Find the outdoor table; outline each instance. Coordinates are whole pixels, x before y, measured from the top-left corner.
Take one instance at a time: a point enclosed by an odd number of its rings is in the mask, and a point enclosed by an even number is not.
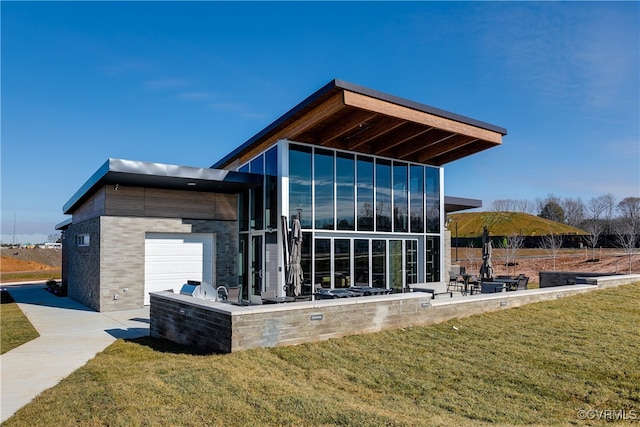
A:
[[[381,295],[386,293],[390,290],[383,288],[379,288],[368,286],[354,286],[347,289],[352,292],[356,292],[366,296],[371,295]]]
[[[264,298],[262,299],[263,303],[268,304],[276,304],[281,303],[294,302],[296,298],[292,297],[272,297],[268,298]]]
[[[476,275],[472,274],[465,273],[461,275],[463,278],[463,284],[464,286],[462,294],[466,296],[469,290],[469,279]]]

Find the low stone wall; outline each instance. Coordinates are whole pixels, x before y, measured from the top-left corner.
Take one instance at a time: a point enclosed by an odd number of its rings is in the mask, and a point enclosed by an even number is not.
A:
[[[190,345],[203,351],[225,353],[263,347],[300,344],[356,334],[369,333],[415,325],[429,325],[457,318],[539,302],[587,292],[603,287],[617,286],[640,281],[640,275],[595,278],[593,284],[565,286],[451,298],[443,295],[431,300],[431,294],[422,292],[271,305],[237,306],[199,299],[169,292],[151,293],[151,336],[168,339],[180,344]]]
[[[573,284],[577,283],[576,278],[579,277],[590,277],[611,276],[613,273],[584,272],[568,272],[546,271],[541,271],[539,274],[539,280],[540,288],[562,286],[573,283]]]

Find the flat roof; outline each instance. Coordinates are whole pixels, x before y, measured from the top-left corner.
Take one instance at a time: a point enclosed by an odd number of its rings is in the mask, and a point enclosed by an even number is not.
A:
[[[263,177],[255,174],[243,173],[226,170],[193,167],[110,158],[105,162],[63,206],[63,214],[70,214],[85,201],[99,188],[105,185],[117,185],[181,190],[186,191],[224,193],[236,194],[246,189],[260,185]]]
[[[478,199],[462,198],[463,197],[446,196],[445,194],[444,198],[445,212],[450,213],[469,209],[482,208],[482,201]]]
[[[507,130],[498,126],[409,100],[336,79],[334,79],[300,103],[213,165],[212,168],[224,168],[236,162],[243,163],[277,141],[283,139],[350,151],[439,166],[501,144],[503,136],[507,134]]]

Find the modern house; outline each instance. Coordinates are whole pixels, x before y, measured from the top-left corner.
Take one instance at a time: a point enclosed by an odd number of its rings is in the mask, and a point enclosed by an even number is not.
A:
[[[115,159],[108,160],[64,206],[64,213],[73,216],[57,227],[63,231],[63,279],[71,297],[99,311],[133,309],[149,303],[149,292],[180,288],[189,279],[230,287],[240,286],[243,300],[267,290],[283,296],[286,264],[282,243],[288,234],[285,227],[295,215],[300,220],[303,232],[302,267],[304,273],[303,294],[311,294],[316,288],[342,288],[357,284],[402,291],[413,284],[445,281],[447,272],[445,213],[482,205],[476,200],[444,197],[444,165],[501,144],[506,129],[339,80],[333,80],[207,169]]]

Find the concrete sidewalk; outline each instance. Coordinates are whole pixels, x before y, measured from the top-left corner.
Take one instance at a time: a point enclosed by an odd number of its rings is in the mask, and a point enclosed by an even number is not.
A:
[[[119,338],[136,338],[149,335],[149,306],[142,309],[103,313],[99,313],[67,297],[57,297],[46,291],[44,282],[25,284],[2,284],[2,288],[7,288],[14,299],[41,336],[0,356],[0,367],[1,383],[0,400],[1,404],[0,423],[4,421],[42,392],[54,386]]]

